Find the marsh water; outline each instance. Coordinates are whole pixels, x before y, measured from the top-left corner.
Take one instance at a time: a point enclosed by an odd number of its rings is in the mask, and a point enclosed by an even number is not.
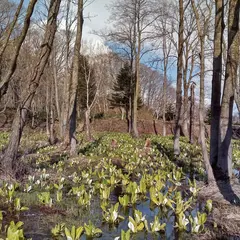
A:
[[[171,240],[176,239],[191,239],[190,234],[177,232],[174,227],[175,225],[175,219],[173,211],[165,211],[158,207],[153,207],[149,199],[149,196],[144,200],[133,206],[125,209],[121,208],[120,213],[125,218],[117,225],[110,225],[107,223],[102,222],[102,211],[100,207],[100,203],[99,196],[94,196],[89,207],[85,208],[71,209],[72,207],[71,201],[68,202],[69,206],[67,212],[62,212],[61,209],[39,208],[39,206],[31,207],[28,211],[24,212],[20,215],[20,220],[24,222],[24,231],[26,238],[32,238],[32,240],[44,240],[53,239],[51,235],[51,230],[57,223],[67,223],[71,228],[71,224],[78,226],[83,225],[84,222],[88,223],[90,219],[96,226],[102,230],[102,235],[97,239],[108,240],[114,239],[121,235],[121,230],[128,231],[128,217],[133,215],[133,210],[136,209],[142,212],[148,222],[149,223],[153,222],[155,216],[161,217],[162,221],[166,223],[166,229],[164,233],[148,233],[146,230],[132,235],[131,239],[142,240],[147,239],[151,240],[162,239],[167,239]],[[121,192],[121,187],[117,187],[110,195],[110,203],[115,204]],[[186,215],[190,214],[193,216],[197,214],[197,211],[205,207],[198,204],[188,212],[186,212]],[[81,240],[87,239],[85,235],[82,235]]]

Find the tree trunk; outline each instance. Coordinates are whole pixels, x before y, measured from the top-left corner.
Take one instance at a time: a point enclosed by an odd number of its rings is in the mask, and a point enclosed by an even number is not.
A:
[[[139,137],[138,129],[137,127],[138,109],[137,111],[138,105],[139,91],[139,87],[140,69],[140,53],[141,52],[137,53],[136,65],[136,69],[135,76],[136,74],[135,81],[134,95],[133,104],[133,123],[132,133],[134,137]]]
[[[224,27],[224,0],[215,0],[215,25],[214,42],[214,46],[213,69],[212,86],[211,105],[211,122],[210,145],[210,162],[212,166],[216,165],[218,160],[219,138],[219,123],[221,107],[220,105],[221,91],[221,86],[222,64],[222,47]]]
[[[232,149],[231,145],[232,131],[232,117],[234,98],[234,91],[236,86],[237,78],[237,72],[240,58],[239,57],[239,16],[240,0],[230,0],[229,3],[228,26],[228,41],[227,62],[225,78],[221,108],[220,121],[220,138],[219,155],[217,165],[219,169],[221,174],[221,178],[232,178]]]
[[[205,133],[204,116],[203,117],[204,111],[204,101],[205,97],[204,90],[205,67],[204,52],[205,52],[204,43],[205,39],[204,41],[205,36],[201,36],[200,39],[201,50],[200,59],[200,94],[199,113],[199,119],[200,135],[201,145],[203,157],[207,173],[208,179],[208,183],[212,184],[215,181],[211,165],[210,165],[208,153],[206,143],[205,137]]]
[[[54,130],[54,107],[53,103],[54,89],[55,89],[54,86],[54,80],[53,78],[51,82],[50,93],[50,107],[49,124],[49,142],[51,145],[55,144],[56,140]]]
[[[54,48],[53,61],[53,73],[54,81],[55,97],[55,101],[57,113],[58,121],[59,121],[59,125],[62,125],[60,124],[61,118],[60,106],[59,99],[59,92],[58,87],[57,76],[56,55],[55,50]]]
[[[124,120],[124,116],[126,111],[124,107],[120,107],[121,116],[121,120]]]
[[[182,126],[182,130],[183,134],[185,137],[189,137],[188,130],[188,118],[189,120],[188,111],[188,88],[190,87],[186,86],[189,84],[184,84],[184,91],[183,108],[183,113]]]
[[[238,71],[238,77],[235,90],[234,95],[235,102],[237,106],[238,112],[239,117],[240,115],[240,66],[239,64]],[[238,120],[239,122],[239,119]]]
[[[42,46],[40,53],[39,60],[35,67],[35,71],[33,72],[33,76],[31,77],[29,87],[25,89],[22,95],[20,104],[19,105],[13,121],[11,134],[9,139],[9,143],[1,162],[1,166],[6,172],[11,173],[13,172],[13,166],[17,157],[17,154],[20,141],[25,123],[27,113],[30,108],[33,98],[39,85],[40,80],[43,73],[46,65],[48,61],[57,28],[57,17],[61,1],[62,0],[51,0],[49,9],[48,14],[48,18]]]
[[[36,108],[34,100],[31,107],[32,113],[32,128],[34,128],[35,124],[35,118]]]
[[[46,112],[46,133],[49,139],[50,134],[49,121],[49,80],[47,77],[46,88],[46,104],[45,108]]]
[[[132,98],[132,84],[133,80],[132,78],[130,85],[129,101],[129,110],[128,110],[126,115],[128,124],[128,133],[130,134],[132,131],[132,121],[133,123],[132,118],[133,113],[132,108],[133,110],[132,101],[133,103]]]
[[[66,15],[66,19],[65,24],[66,26],[65,31],[66,51],[65,69],[66,75],[64,79],[63,96],[64,96],[62,106],[61,118],[59,119],[60,127],[60,135],[62,140],[66,141],[65,136],[69,134],[66,132],[70,130],[68,129],[67,128],[67,123],[69,115],[69,99],[70,77],[70,70],[69,63],[70,47],[71,39],[70,35],[71,31],[71,27],[69,21],[70,7],[71,1],[69,0],[67,0]]]
[[[132,133],[133,137],[139,137],[139,134],[137,126],[138,110],[138,102],[139,94],[140,74],[140,63],[141,43],[141,38],[140,21],[139,17],[140,11],[140,7],[139,10],[136,3],[135,14],[136,14],[135,17],[136,23],[135,21],[136,29],[136,41],[134,45],[135,50],[135,79],[134,83],[133,102],[133,116],[132,129]]]
[[[71,70],[70,77],[69,87],[67,95],[69,97],[68,102],[68,104],[64,110],[64,115],[68,117],[63,121],[66,122],[65,144],[72,146],[70,151],[71,155],[75,155],[76,153],[76,139],[75,135],[76,127],[76,119],[77,113],[76,115],[77,103],[77,92],[79,76],[80,58],[80,53],[82,36],[83,18],[83,0],[78,0],[78,4],[77,25],[77,32],[75,42],[74,51],[74,55],[73,57]]]
[[[193,83],[191,85],[191,95],[190,99],[191,97],[190,113],[190,129],[189,133],[190,139],[190,143],[193,144],[194,142],[194,123],[195,107],[195,85],[197,84]]]
[[[182,80],[183,72],[182,74],[183,66],[183,46],[184,38],[183,40],[184,26],[184,15],[183,0],[179,0],[179,14],[180,18],[179,23],[178,42],[178,53],[177,72],[177,80],[176,99],[176,110],[174,138],[174,155],[176,155],[176,156],[180,154],[180,143],[179,141],[180,137],[181,119],[182,99]]]
[[[90,108],[87,108],[85,112],[85,121],[86,135],[89,141],[93,140],[92,139],[91,131],[90,126]]]
[[[167,97],[166,93],[167,89],[167,72],[168,60],[167,45],[166,41],[166,37],[164,34],[163,39],[163,46],[164,62],[164,71],[163,88],[163,136],[166,136],[166,111]],[[164,30],[165,28],[167,26],[164,26]]]
[[[76,152],[77,148],[76,149],[77,145],[77,140],[75,135],[76,127],[77,108],[77,96],[75,96],[75,98],[72,111],[70,117],[69,131],[70,143],[70,155],[72,156],[76,156],[77,154],[77,150]]]
[[[165,66],[164,69],[164,76],[163,91],[163,136],[166,136],[166,106],[167,100],[166,96],[167,84],[167,70]]]
[[[211,15],[211,11],[209,12],[209,16],[207,16],[205,22],[204,20],[203,26],[201,26],[199,14],[197,8],[196,8],[194,0],[191,0],[192,7],[195,15],[197,25],[198,37],[200,44],[200,55],[199,53],[200,61],[200,93],[199,114],[199,119],[200,137],[202,152],[203,157],[206,170],[207,171],[208,181],[211,184],[215,182],[215,181],[213,173],[212,168],[209,161],[208,153],[206,145],[205,135],[204,116],[203,117],[204,111],[204,102],[205,98],[204,89],[205,67],[205,61],[204,57],[205,51],[205,44],[206,30],[209,23],[209,19]]]
[[[21,47],[24,41],[28,31],[30,24],[30,19],[32,15],[37,0],[31,0],[28,6],[26,16],[25,16],[23,28],[18,39],[16,43],[15,50],[13,54],[13,58],[11,60],[9,69],[6,74],[6,75],[0,82],[0,101],[4,94],[6,94],[8,87],[9,82],[14,73],[16,69],[17,63],[17,61]]]
[[[189,52],[189,44],[190,43],[186,42],[185,47],[186,50],[184,51],[186,52],[185,57],[185,65],[183,69],[183,79],[184,93],[183,104],[182,129],[183,135],[186,137],[188,137],[188,98],[189,86],[187,78],[188,78],[188,70]]]

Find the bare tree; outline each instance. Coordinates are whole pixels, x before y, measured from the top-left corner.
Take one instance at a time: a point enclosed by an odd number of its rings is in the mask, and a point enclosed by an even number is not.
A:
[[[211,107],[211,127],[210,150],[210,162],[212,166],[217,164],[218,158],[219,140],[218,142],[219,137],[219,133],[220,121],[219,121],[221,109],[221,102],[220,104],[221,96],[221,90],[222,68],[222,54],[223,50],[222,45],[223,41],[224,23],[224,0],[215,0],[215,25],[214,42],[214,46],[213,69],[212,86]]]
[[[219,153],[218,157],[217,166],[218,167],[222,177],[232,177],[232,148],[231,144],[232,132],[232,118],[234,98],[234,92],[236,87],[237,77],[237,73],[240,59],[239,56],[239,33],[239,18],[240,0],[229,0],[228,27],[228,40],[227,57],[227,61],[225,77],[222,100],[221,106],[220,123]]]
[[[76,153],[76,147],[77,141],[75,135],[76,128],[77,106],[77,91],[79,75],[80,56],[81,42],[82,38],[83,16],[83,0],[78,0],[77,23],[77,29],[75,42],[74,49],[72,64],[70,74],[68,88],[66,92],[65,93],[65,98],[67,99],[67,103],[66,107],[63,111],[63,122],[67,124],[64,127],[65,131],[64,133],[65,139],[65,143],[71,145],[71,149],[70,151],[71,155],[75,155]]]
[[[108,40],[112,41],[114,50],[128,59],[134,73],[134,77],[130,83],[130,87],[132,90],[131,97],[129,98],[130,104],[130,108],[131,122],[129,130],[133,136],[138,137],[137,120],[137,104],[139,96],[140,90],[140,62],[143,56],[148,52],[152,50],[152,47],[151,49],[147,47],[147,42],[151,41],[153,37],[150,30],[153,23],[159,16],[160,13],[156,14],[157,10],[152,7],[154,2],[145,0],[134,0],[128,1],[122,0],[120,1],[116,1],[112,3],[111,8],[112,13],[111,18],[114,27],[108,34],[104,34]]]
[[[179,156],[180,152],[180,145],[179,140],[180,136],[181,120],[182,98],[182,91],[183,63],[183,53],[184,33],[184,9],[183,0],[179,0],[179,17],[180,17],[179,21],[178,42],[178,52],[177,73],[177,78],[176,99],[176,117],[174,137],[174,154]]]
[[[73,8],[70,0],[66,0],[66,6],[65,10],[66,14],[65,19],[65,29],[64,33],[65,39],[65,47],[64,51],[65,55],[65,74],[64,83],[63,94],[64,96],[62,104],[62,112],[60,120],[60,134],[63,139],[66,135],[67,130],[68,132],[68,125],[67,121],[68,121],[69,104],[69,100],[70,96],[69,95],[71,80],[70,81],[71,75],[71,69],[70,65],[71,65],[70,61],[71,53],[71,44],[73,40],[74,26],[75,21],[76,23],[76,17],[74,13],[73,15]],[[68,141],[65,137],[65,141],[67,141],[68,143]]]
[[[170,16],[170,13],[172,9],[171,7],[171,3],[163,2],[162,1],[162,5],[160,8],[161,16],[154,22],[156,31],[158,32],[158,36],[161,41],[161,50],[163,57],[159,59],[163,66],[162,65],[163,77],[163,97],[162,102],[163,102],[162,106],[163,110],[162,109],[163,129],[163,136],[167,135],[166,134],[166,114],[167,96],[168,74],[169,69],[171,65],[171,58],[176,56],[172,55],[173,48],[173,42],[174,36],[173,38],[174,30],[173,25],[174,25],[172,16]]]
[[[11,58],[10,66],[7,73],[6,74],[2,80],[1,78],[0,87],[0,101],[4,94],[6,94],[8,87],[9,82],[16,69],[17,63],[17,61],[21,47],[26,37],[30,24],[30,20],[37,0],[31,0],[29,3],[24,21],[24,25],[21,31],[20,35],[17,40],[16,45],[13,56],[12,60]]]
[[[3,43],[1,40],[0,43],[1,41],[0,48],[0,62],[1,64],[1,60],[4,53],[8,44],[10,38],[16,24],[20,14],[23,4],[23,1],[25,0],[21,0],[16,11],[14,18],[7,32],[6,33],[5,39],[3,39]]]
[[[79,71],[80,71],[78,89],[79,98],[78,96],[79,108],[84,112],[85,124],[85,129],[86,135],[89,141],[92,140],[91,128],[90,123],[91,111],[95,103],[97,95],[98,94],[96,94],[98,86],[102,82],[98,81],[98,85],[97,87],[96,81],[95,68],[94,61],[93,57],[81,55],[80,60],[80,66]]]
[[[29,87],[25,89],[21,96],[21,101],[17,109],[14,119],[12,127],[12,131],[9,140],[8,146],[1,160],[1,165],[2,169],[10,174],[13,172],[13,166],[15,163],[17,156],[18,149],[23,129],[25,125],[26,115],[31,105],[34,96],[38,87],[46,65],[47,64],[52,47],[55,35],[57,28],[57,17],[61,1],[62,0],[51,0],[50,3],[48,13],[48,17],[43,40],[41,47],[41,50],[39,55],[39,59],[35,67],[29,83]]]
[[[205,53],[205,39],[207,35],[212,11],[211,5],[206,1],[205,0],[206,7],[204,14],[201,19],[199,12],[203,12],[202,8],[200,11],[197,7],[194,0],[191,0],[191,4],[194,12],[197,24],[198,36],[200,44],[200,51],[199,55],[200,59],[200,94],[199,113],[199,117],[200,135],[202,152],[206,169],[208,177],[208,182],[210,183],[214,182],[214,177],[211,165],[210,164],[208,154],[205,137],[204,116],[203,117],[204,111],[204,89],[205,67],[205,61],[204,57]],[[197,6],[200,8],[201,8],[201,6]]]

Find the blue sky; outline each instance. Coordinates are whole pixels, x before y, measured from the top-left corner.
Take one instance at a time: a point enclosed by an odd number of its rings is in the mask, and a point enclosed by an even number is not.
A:
[[[84,9],[84,15],[85,17],[83,33],[83,39],[86,40],[94,42],[98,42],[103,45],[103,40],[99,37],[91,33],[94,31],[96,31],[107,28],[108,24],[107,19],[108,21],[110,14],[106,8],[106,5],[110,3],[113,0],[95,0],[89,5]],[[205,80],[206,84],[206,102],[210,103],[211,85],[211,75],[207,75]],[[169,68],[168,74],[174,82],[175,80],[176,82],[176,61],[170,69]],[[145,57],[144,58],[142,62],[144,62],[143,63],[148,61],[148,60],[151,56],[149,55]],[[24,6],[27,7],[29,0],[25,0],[24,2]],[[13,0],[14,2],[19,3],[19,0]],[[236,106],[234,109],[235,113],[236,111]],[[41,0],[37,1],[41,2]]]
[[[83,36],[85,39],[89,39],[93,40],[95,39],[99,41],[100,39],[96,36],[93,34],[91,34],[91,32],[103,29],[107,26],[107,21],[109,17],[109,13],[105,6],[111,2],[111,0],[94,0],[93,2],[90,0],[88,1],[92,3],[87,6],[84,10],[85,21],[84,22],[84,29]],[[26,8],[30,0],[24,0],[24,5]],[[21,1],[17,0],[11,0],[17,4]],[[38,8],[42,0],[38,0],[37,6]]]

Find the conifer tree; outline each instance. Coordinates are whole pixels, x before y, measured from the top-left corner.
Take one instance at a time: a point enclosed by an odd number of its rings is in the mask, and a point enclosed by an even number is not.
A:
[[[125,63],[124,67],[120,69],[120,70],[115,83],[113,87],[113,95],[112,93],[111,99],[109,99],[110,102],[112,107],[122,107],[128,112],[130,106],[129,105],[129,100],[131,92],[131,80],[133,77],[133,73],[132,73],[130,65],[127,63]]]

